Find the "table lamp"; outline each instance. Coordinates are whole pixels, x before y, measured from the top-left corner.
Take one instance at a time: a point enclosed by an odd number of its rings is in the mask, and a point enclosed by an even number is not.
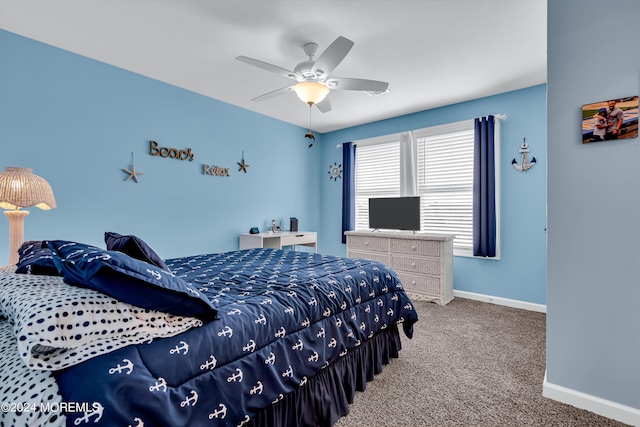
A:
[[[4,172],[0,172],[0,208],[9,209],[3,212],[9,218],[10,232],[10,247],[9,266],[18,263],[18,250],[24,241],[24,219],[30,212],[19,209],[34,206],[44,210],[56,208],[56,202],[50,184],[44,179],[32,173],[32,168],[6,167]]]

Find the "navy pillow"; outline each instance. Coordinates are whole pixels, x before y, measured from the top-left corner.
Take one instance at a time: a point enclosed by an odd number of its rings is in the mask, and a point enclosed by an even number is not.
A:
[[[24,274],[47,275],[52,275],[59,276],[61,275],[53,261],[51,250],[45,245],[43,248],[42,241],[25,241],[18,250],[19,256],[19,260],[17,264],[17,268],[16,273]]]
[[[45,242],[52,252],[54,262],[63,275],[66,283],[96,290],[111,296],[121,301],[140,307],[176,315],[196,317],[205,321],[216,319],[217,312],[210,300],[191,284],[167,271],[143,261],[137,260],[121,252],[105,250],[79,243],[58,240]]]
[[[168,267],[160,257],[143,240],[136,236],[132,235],[122,235],[112,232],[105,232],[105,241],[107,250],[112,250],[122,252],[133,258],[155,265],[166,271],[170,271]]]

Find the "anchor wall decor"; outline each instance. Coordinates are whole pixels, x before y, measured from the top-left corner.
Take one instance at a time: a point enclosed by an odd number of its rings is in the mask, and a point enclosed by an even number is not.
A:
[[[524,172],[530,169],[535,165],[536,161],[535,157],[532,157],[530,161],[528,159],[527,153],[531,152],[528,145],[526,142],[526,138],[523,138],[523,142],[519,150],[522,156],[522,160],[521,164],[518,164],[515,158],[512,161],[512,165],[515,169],[519,171]]]

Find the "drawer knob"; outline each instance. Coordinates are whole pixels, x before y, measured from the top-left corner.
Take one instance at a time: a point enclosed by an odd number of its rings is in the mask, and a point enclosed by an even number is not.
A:
[[[415,285],[416,283],[415,279],[414,281],[413,279],[411,282],[412,285]]]
[[[369,243],[367,240],[365,243],[365,246],[368,246],[369,244]]]
[[[415,251],[417,248],[418,247],[414,245],[410,247],[412,248],[411,249]]]
[[[416,265],[415,262],[412,262],[411,265],[413,267],[417,266]]]

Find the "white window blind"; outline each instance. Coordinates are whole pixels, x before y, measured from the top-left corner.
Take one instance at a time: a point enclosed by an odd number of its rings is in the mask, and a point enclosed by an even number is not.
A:
[[[418,194],[421,198],[421,230],[437,233],[455,234],[454,247],[457,252],[472,252],[473,171],[474,136],[473,121],[459,123],[414,131],[414,136],[417,140],[418,150]]]
[[[369,229],[368,208],[368,199],[376,197],[396,197],[400,195],[400,164],[399,135],[391,135],[358,142],[356,150],[356,161],[355,184],[356,195],[355,206],[355,223],[356,229]]]

